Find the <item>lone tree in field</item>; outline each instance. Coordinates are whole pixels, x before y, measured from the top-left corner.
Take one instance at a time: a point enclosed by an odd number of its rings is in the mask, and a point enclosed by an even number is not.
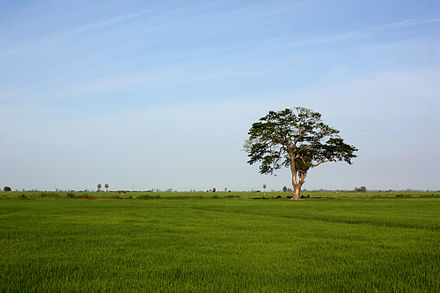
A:
[[[266,115],[253,124],[248,133],[249,137],[244,146],[245,150],[248,154],[249,159],[248,163],[252,165],[257,162],[262,162],[259,168],[261,174],[273,174],[275,170],[285,167],[290,167],[292,178],[292,184],[294,191],[294,195],[292,199],[300,199],[301,188],[304,183],[308,171],[312,168],[327,162],[344,161],[351,164],[351,159],[357,156],[353,153],[358,150],[353,146],[344,143],[343,139],[338,136],[339,131],[330,127],[322,122],[320,114],[309,109],[299,107],[292,109],[287,109],[277,112],[271,111]]]
[[[365,186],[362,186],[358,188],[357,187],[353,190],[356,192],[366,192],[367,190]]]
[[[105,184],[106,193],[107,191],[108,193],[109,184]]]
[[[101,184],[97,184],[97,191],[100,192],[101,186],[102,188]]]

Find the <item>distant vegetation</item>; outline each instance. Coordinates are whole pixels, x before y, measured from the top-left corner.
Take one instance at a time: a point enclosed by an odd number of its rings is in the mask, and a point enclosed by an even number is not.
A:
[[[365,186],[361,186],[361,187],[358,188],[357,186],[354,190],[356,192],[366,192],[367,190]]]
[[[150,191],[118,191],[100,192],[70,191],[60,192],[20,191],[0,192],[0,199],[87,199],[91,200],[96,199],[167,199],[198,199],[219,198],[264,199],[292,199],[291,189],[286,192],[282,191],[278,192],[265,192],[264,194],[259,191],[249,192],[244,192],[218,191],[210,190],[210,192],[184,192],[168,191],[164,192]],[[435,198],[440,197],[440,191],[416,192],[405,192],[401,191],[395,192],[382,192],[377,191],[373,192],[345,191],[304,191],[302,196],[311,200],[324,199],[369,199],[392,198]]]

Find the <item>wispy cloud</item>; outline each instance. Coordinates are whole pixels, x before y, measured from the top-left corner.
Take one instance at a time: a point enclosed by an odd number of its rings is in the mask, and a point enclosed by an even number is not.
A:
[[[423,24],[436,22],[440,22],[440,16],[433,16],[431,17],[409,19],[392,23],[376,26],[371,27],[366,30],[380,30],[398,28],[421,25]]]
[[[416,26],[429,23],[440,22],[440,16],[434,16],[436,17],[431,17],[411,19],[386,24],[377,26],[372,26],[361,29],[336,33],[321,35],[313,37],[292,39],[291,37],[280,37],[269,39],[254,41],[249,41],[239,42],[232,44],[205,48],[201,50],[191,52],[192,55],[200,55],[208,53],[217,53],[233,51],[242,51],[253,50],[262,48],[301,47],[314,46],[331,43],[335,43],[355,39],[363,39],[368,38],[369,34],[378,32],[383,30],[396,29],[404,27]]]
[[[92,31],[100,29],[113,25],[120,24],[144,15],[150,14],[156,11],[152,9],[147,9],[131,13],[123,14],[104,19],[79,26],[78,27],[65,29],[48,34],[40,37],[24,44],[11,48],[0,51],[0,57],[8,57],[14,55],[23,51],[31,49],[36,46],[49,42],[53,42],[64,38],[82,34]]]
[[[124,14],[113,17],[106,19],[94,22],[69,30],[57,33],[57,35],[73,35],[85,33],[89,31],[100,29],[108,26],[122,23],[141,16],[155,12],[157,10],[149,9],[144,10],[132,13]]]
[[[314,45],[335,42],[341,41],[349,39],[363,37],[368,35],[369,33],[376,32],[383,30],[396,29],[404,27],[415,26],[424,24],[429,23],[440,22],[440,15],[435,17],[431,17],[412,19],[385,24],[384,25],[374,26],[367,27],[363,29],[337,33],[336,34],[324,35],[312,38],[301,39],[289,42],[289,46],[297,46]]]

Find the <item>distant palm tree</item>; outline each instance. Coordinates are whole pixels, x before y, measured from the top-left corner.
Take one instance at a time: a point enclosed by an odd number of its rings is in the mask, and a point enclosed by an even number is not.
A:
[[[97,185],[98,191],[99,192],[102,186],[100,185],[102,184],[99,184]]]
[[[105,184],[106,192],[108,192],[109,185],[107,184]]]

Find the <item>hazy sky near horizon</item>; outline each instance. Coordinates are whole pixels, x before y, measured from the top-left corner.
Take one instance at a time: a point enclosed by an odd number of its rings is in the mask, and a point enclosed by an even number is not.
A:
[[[263,184],[276,191],[290,184],[289,170],[280,170],[277,176],[259,175],[257,166],[249,166],[242,148],[251,124],[270,111],[302,106],[322,113],[324,122],[339,130],[346,142],[354,145],[360,150],[352,165],[337,163],[323,165],[310,171],[304,189],[350,189],[363,185],[370,189],[440,189],[440,2],[436,0],[383,0],[228,1],[61,1],[0,1],[0,186],[8,185],[15,189],[95,189],[98,183],[108,183],[111,189],[150,189],[205,190],[210,188],[240,190],[260,189]]]

